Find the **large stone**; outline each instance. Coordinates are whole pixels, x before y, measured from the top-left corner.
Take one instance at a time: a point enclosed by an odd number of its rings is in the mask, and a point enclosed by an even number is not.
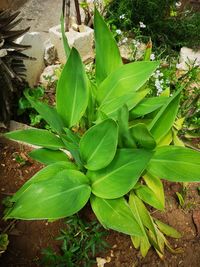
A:
[[[196,51],[195,51],[191,49],[186,47],[182,47],[180,53],[180,57],[178,65],[177,63],[177,68],[181,70],[187,70],[192,66],[200,66],[200,50]]]
[[[25,64],[27,70],[26,75],[26,79],[29,84],[31,87],[35,85],[36,85],[39,80],[40,75],[44,68],[44,58],[43,60],[44,52],[44,42],[42,34],[38,32],[28,32],[21,37],[17,39],[17,43],[23,44],[25,45],[29,45],[33,46],[29,49],[24,51],[24,54],[29,55],[27,56],[35,58],[35,60],[24,60],[24,64]]]
[[[85,31],[81,32],[78,32],[72,29],[70,29],[68,33],[67,31],[66,34],[70,47],[75,47],[79,52],[81,56],[83,61],[86,62],[90,61],[94,56],[93,44],[94,42],[94,33],[93,29],[89,28],[90,27],[85,26]],[[49,29],[51,43],[54,45],[57,51],[57,55],[60,62],[60,63],[65,64],[66,62],[66,58],[63,46],[62,37],[61,32],[60,25],[59,25]]]

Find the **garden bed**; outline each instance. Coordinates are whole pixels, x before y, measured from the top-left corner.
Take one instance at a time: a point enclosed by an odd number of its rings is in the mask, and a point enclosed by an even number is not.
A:
[[[178,240],[172,239],[168,239],[171,243],[173,248],[183,248],[183,253],[176,254],[172,254],[167,251],[164,261],[160,260],[154,250],[150,250],[147,256],[143,259],[138,251],[134,249],[129,237],[111,230],[105,239],[109,243],[110,247],[97,256],[105,259],[109,262],[103,266],[107,267],[156,266],[168,266],[172,267],[179,266],[195,267],[199,266],[200,258],[200,214],[199,210],[200,204],[200,197],[197,190],[198,184],[195,183],[188,185],[187,194],[184,205],[181,208],[177,199],[176,192],[180,192],[181,188],[181,184],[165,182],[166,204],[166,212],[152,211],[152,215],[160,219],[174,227],[182,233],[182,238]],[[7,251],[3,253],[0,259],[0,266],[5,267],[14,267],[23,266],[30,267],[39,266],[38,261],[41,257],[41,251],[48,247],[52,247],[55,251],[59,251],[59,242],[54,240],[65,225],[62,219],[52,223],[45,221],[14,221],[8,232],[10,242]],[[43,167],[42,166],[29,158],[26,153],[30,151],[30,148],[1,138],[0,141],[0,178],[0,201],[12,194],[27,180],[36,172]],[[87,219],[94,218],[90,213],[90,209],[86,208],[83,212],[83,216]],[[11,222],[0,221],[0,230],[4,230]],[[4,208],[1,205],[1,214]]]

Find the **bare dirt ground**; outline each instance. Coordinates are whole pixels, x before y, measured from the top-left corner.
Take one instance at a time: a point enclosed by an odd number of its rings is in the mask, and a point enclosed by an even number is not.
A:
[[[151,249],[146,257],[142,258],[140,252],[134,249],[129,236],[124,235],[110,230],[106,240],[111,246],[97,257],[108,258],[109,262],[104,265],[104,267],[196,267],[200,267],[200,197],[197,188],[200,185],[196,183],[188,185],[187,194],[184,207],[180,207],[176,196],[176,192],[180,192],[181,184],[175,183],[164,182],[166,198],[166,209],[164,212],[152,211],[154,216],[171,225],[182,233],[182,238],[178,239],[172,239],[168,238],[173,248],[182,248],[184,253],[173,254],[166,250],[165,259],[161,261],[153,249]],[[60,246],[55,239],[64,225],[62,220],[58,220],[53,223],[47,223],[47,221],[15,221],[9,229],[8,233],[10,242],[7,250],[0,258],[0,267],[32,267],[41,266],[38,261],[41,257],[41,251],[49,246],[58,251]],[[30,159],[27,154],[30,148],[18,144],[4,139],[0,137],[0,203],[6,196],[11,195],[28,179],[36,172],[44,166]],[[86,209],[83,212],[86,219],[95,217],[93,216],[90,209]],[[0,231],[2,231],[11,223],[0,220]],[[26,160],[26,164],[19,164],[16,160],[16,155],[19,155]],[[1,217],[4,209],[1,203],[0,207]]]

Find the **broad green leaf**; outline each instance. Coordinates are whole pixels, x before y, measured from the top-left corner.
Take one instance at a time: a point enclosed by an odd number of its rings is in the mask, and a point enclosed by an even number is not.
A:
[[[154,176],[148,173],[148,172],[143,175],[143,178],[146,184],[155,194],[158,200],[161,204],[163,207],[164,209],[165,205],[165,198],[163,184],[160,179],[156,176]]]
[[[105,228],[109,228],[125,234],[137,236],[141,236],[143,235],[142,231],[140,227],[134,218],[132,213],[125,199],[123,198],[109,200],[96,197],[92,195],[91,198],[91,205],[94,213],[99,221]]]
[[[152,155],[152,153],[142,149],[119,149],[117,152],[115,157],[111,163],[105,168],[98,171],[91,171],[86,174],[90,178],[92,187],[92,191],[96,196],[108,199],[118,198],[124,195],[130,191],[134,186],[137,182],[148,163]]]
[[[185,119],[184,117],[177,119],[174,124],[174,128],[178,131],[182,129],[183,128],[183,124]]]
[[[157,145],[159,147],[169,145],[172,143],[173,139],[172,133],[172,129],[170,129],[168,133],[160,139]]]
[[[33,150],[29,153],[29,156],[35,160],[36,160],[46,165],[52,164],[61,161],[65,161],[72,164],[74,163],[70,162],[69,157],[63,151],[59,150],[51,150],[43,148],[39,149]]]
[[[25,97],[27,98],[31,105],[41,116],[51,127],[53,129],[57,132],[60,133],[64,132],[63,131],[64,124],[61,118],[57,112],[55,108],[51,107],[45,103],[43,102],[41,102],[34,98],[29,95],[29,90],[26,90],[24,93]]]
[[[137,208],[138,215],[140,216],[140,219],[143,225],[152,232],[152,233],[156,238],[156,229],[153,220],[144,204],[143,203],[134,193],[132,190],[129,197],[129,203],[131,207],[132,212],[135,216],[136,212],[135,209]]]
[[[146,98],[142,100],[139,104],[130,111],[130,119],[134,119],[148,114],[152,112],[161,108],[166,103],[169,98],[167,97],[153,97],[151,98]]]
[[[129,205],[132,212],[141,229],[142,229],[143,235],[142,237],[136,237],[132,236],[131,239],[135,247],[138,248],[140,247],[141,253],[143,257],[145,257],[148,251],[151,246],[150,242],[149,244],[148,236],[147,236],[145,227],[140,216],[140,214],[142,211],[139,212],[138,207],[137,207],[135,199],[132,192],[129,197]],[[146,211],[146,207],[144,211],[145,213]],[[138,239],[140,239],[140,243],[139,241]]]
[[[59,173],[52,179],[44,180],[30,185],[17,201],[14,206],[6,216],[6,218],[12,218],[28,220],[37,219],[57,219],[72,215],[80,210],[87,202],[90,196],[91,190],[87,179],[85,175],[78,171],[72,170],[64,170]]]
[[[136,236],[131,236],[131,240],[133,244],[136,249],[139,249],[141,242],[142,237]]]
[[[65,34],[65,29],[64,20],[63,13],[60,18],[61,29],[63,44],[64,49],[66,57],[66,62],[70,54],[71,49],[70,48],[67,38]]]
[[[152,135],[149,131],[146,125],[142,123],[140,123],[133,126],[129,129],[131,135],[134,139],[139,148],[140,147],[148,149],[154,149],[156,147],[156,143]]]
[[[177,231],[177,230],[170,226],[164,223],[159,220],[156,219],[155,221],[158,227],[165,235],[175,238],[179,238],[181,237],[181,233]]]
[[[97,170],[106,167],[112,160],[113,159],[116,152],[118,137],[118,127],[114,120],[110,119],[108,119],[92,127],[85,133],[81,139],[80,144],[80,154],[83,162],[86,168],[90,170]]]
[[[164,91],[163,90],[159,96],[160,97],[169,97],[170,95],[170,89],[168,86]]]
[[[164,208],[163,203],[159,201],[156,194],[148,187],[144,185],[139,185],[135,190],[136,193],[138,197],[146,203],[159,210],[163,210]]]
[[[117,97],[106,102],[99,107],[99,111],[103,112],[108,116],[115,119],[116,117],[117,119],[117,112],[123,105],[127,105],[128,106],[128,110],[132,109],[135,106],[144,98],[149,91],[149,88],[145,88],[135,92],[130,92],[121,96]]]
[[[147,81],[158,66],[160,62],[134,62],[120,67],[108,76],[101,84],[97,93],[97,99],[101,107],[107,103],[111,104],[116,101],[117,98],[123,97],[129,94],[132,94],[140,89]]]
[[[129,117],[129,113],[128,108],[125,104],[120,110],[119,108],[118,115],[118,122],[119,128],[118,143],[118,147],[125,148],[136,148],[136,145],[134,140],[131,136],[129,130],[129,122],[128,124]]]
[[[95,37],[96,59],[96,80],[98,85],[111,73],[115,70],[122,65],[122,61],[118,47],[116,42],[112,34],[101,16],[97,10],[98,9],[95,9],[94,22]]]
[[[184,143],[183,142],[178,136],[178,131],[176,129],[172,128],[173,144],[176,146],[180,146],[185,147]]]
[[[29,187],[32,184],[42,181],[48,180],[56,177],[57,174],[62,171],[68,169],[75,169],[77,168],[76,165],[70,162],[56,162],[58,163],[51,164],[37,172],[34,176],[30,179],[16,192],[12,198],[12,201],[16,202]]]
[[[154,175],[170,181],[183,182],[190,182],[196,181],[196,182],[200,181],[200,153],[196,151],[187,148],[174,146],[165,146],[157,148],[154,154],[147,167],[148,172]]]
[[[148,127],[150,131],[158,143],[169,131],[173,125],[174,122],[176,117],[179,105],[180,97],[180,93],[182,89],[180,89],[174,94],[160,110],[152,121]]]
[[[62,72],[57,86],[56,99],[57,110],[59,114],[62,118],[68,128],[69,128],[77,124],[81,118],[84,114],[86,110],[88,102],[88,85],[87,78],[85,72],[84,67],[79,54],[75,48],[72,48],[70,55],[66,64]]]
[[[5,135],[7,138],[15,140],[20,141],[34,145],[38,146],[42,146],[46,148],[52,149],[54,150],[59,149],[64,147],[64,145],[61,139],[56,136],[56,135],[52,133],[47,130],[35,129],[28,129],[24,130],[19,130],[6,133]]]

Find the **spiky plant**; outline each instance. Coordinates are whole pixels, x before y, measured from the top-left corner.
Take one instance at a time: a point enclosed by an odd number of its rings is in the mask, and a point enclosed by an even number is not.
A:
[[[21,22],[21,18],[16,19],[21,12],[16,12],[12,13],[9,9],[4,11],[0,11],[0,122],[7,124],[9,121],[11,115],[12,103],[13,99],[20,93],[16,91],[18,91],[19,83],[23,82],[25,75],[25,66],[23,62],[24,59],[28,59],[30,58],[21,52],[31,46],[28,45],[22,45],[15,42],[17,38],[21,36],[29,30],[29,27],[23,30],[13,30],[13,28]]]

